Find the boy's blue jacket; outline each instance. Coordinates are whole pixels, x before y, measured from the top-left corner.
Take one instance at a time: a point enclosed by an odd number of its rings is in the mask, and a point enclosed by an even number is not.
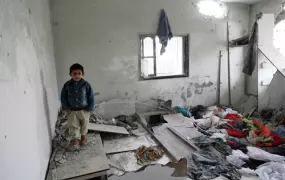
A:
[[[94,95],[93,90],[91,86],[88,82],[83,79],[79,81],[75,81],[72,79],[68,81],[64,84],[64,85],[61,92],[61,99],[62,107],[68,109],[75,110],[84,110],[93,111],[94,109]]]

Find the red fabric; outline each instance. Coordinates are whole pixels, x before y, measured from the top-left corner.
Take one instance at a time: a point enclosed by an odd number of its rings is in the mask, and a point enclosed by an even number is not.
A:
[[[272,137],[274,141],[272,145],[272,146],[276,147],[274,146],[278,146],[284,144],[285,144],[285,139],[284,139],[273,133],[272,132],[270,136]]]
[[[234,120],[238,120],[237,121],[241,120],[241,117],[236,114],[227,114],[224,119]]]
[[[259,121],[255,120],[252,120],[252,122],[256,124],[259,128],[259,132],[258,130],[255,130],[255,134],[264,136],[265,137],[269,137],[271,134],[271,130]]]
[[[246,137],[248,133],[246,132],[241,131],[233,129],[226,129],[229,135],[234,137],[238,137],[243,138],[241,137]]]

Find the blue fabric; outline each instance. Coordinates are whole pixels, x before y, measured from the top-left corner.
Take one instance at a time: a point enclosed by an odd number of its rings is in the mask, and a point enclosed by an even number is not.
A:
[[[192,115],[190,111],[189,112],[189,108],[185,107],[177,106],[174,108],[184,116],[187,117],[192,117]]]
[[[279,125],[275,131],[272,131],[279,136],[283,138],[285,138],[285,126],[281,125],[280,127]]]
[[[93,111],[94,109],[94,95],[93,90],[91,86],[88,82],[83,79],[79,81],[75,81],[72,79],[68,81],[64,84],[64,85],[61,92],[61,99],[62,107],[67,109],[76,110],[86,110]]]
[[[159,38],[160,42],[162,45],[162,47],[160,51],[160,54],[163,54],[168,43],[168,40],[172,38],[173,36],[169,22],[165,10],[162,10],[161,13],[159,21],[159,27],[158,25],[157,35]]]

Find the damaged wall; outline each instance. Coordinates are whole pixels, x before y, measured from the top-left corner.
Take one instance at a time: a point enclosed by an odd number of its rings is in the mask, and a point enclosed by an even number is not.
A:
[[[39,180],[44,179],[49,159],[51,147],[51,140],[54,129],[58,108],[59,107],[53,46],[50,22],[49,0],[0,0],[0,74],[0,93],[1,97],[0,106],[0,142],[1,146],[0,151],[0,180],[19,180],[23,179],[32,180]]]
[[[187,0],[174,1],[170,0],[158,0],[154,1],[148,0],[141,1],[127,0],[114,1],[108,0],[52,0],[52,19],[59,89],[69,79],[68,70],[71,64],[77,62],[81,63],[86,68],[86,79],[93,85],[95,90],[99,95],[95,97],[97,103],[115,98],[131,98],[143,101],[152,98],[172,99],[174,105],[211,105],[217,103],[217,86],[219,49],[223,51],[222,66],[222,77],[221,102],[227,105],[228,101],[226,34],[226,21],[207,18],[200,14],[191,1]],[[152,33],[156,32],[159,17],[159,13],[162,8],[166,10],[174,34],[190,34],[190,78],[184,78],[144,81],[139,81],[138,63],[139,39],[139,34]],[[249,5],[237,4],[231,4],[229,8],[230,12],[230,22],[233,31],[229,34],[233,39],[248,33]],[[232,77],[233,101],[238,101],[239,97],[243,95],[244,83],[244,74],[239,69],[243,62],[242,50],[234,50],[231,59]]]
[[[283,70],[285,66],[285,57],[274,47],[273,42],[273,34],[274,22],[279,15],[282,10],[282,6],[283,0],[273,0],[269,1],[261,1],[261,2],[251,6],[250,17],[252,23],[257,13],[261,12],[266,15],[260,20],[260,41],[259,45],[262,50],[273,62],[277,66],[279,70]],[[279,71],[276,72],[275,68],[267,60],[263,54],[259,54],[258,71],[258,95],[259,95],[258,99],[259,111],[266,107],[275,108],[281,108],[285,99],[285,92],[281,89],[284,89],[285,79]],[[269,85],[263,86],[262,81],[267,78],[272,80]],[[264,62],[268,64],[266,69],[262,68]]]

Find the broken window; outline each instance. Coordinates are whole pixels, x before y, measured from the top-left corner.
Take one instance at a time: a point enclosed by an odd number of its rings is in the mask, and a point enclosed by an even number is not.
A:
[[[153,35],[140,35],[140,61],[141,79],[145,80],[150,79],[172,78],[177,77],[188,77],[189,65],[189,47],[188,42],[189,38],[188,35],[182,36],[174,36],[170,41],[169,39],[166,49],[166,53],[160,54],[161,45],[157,36]]]
[[[279,50],[280,53],[284,56],[285,56],[285,40],[284,42],[285,36],[285,20],[280,21],[278,24],[277,23],[274,29],[274,38],[273,43],[276,49]]]

